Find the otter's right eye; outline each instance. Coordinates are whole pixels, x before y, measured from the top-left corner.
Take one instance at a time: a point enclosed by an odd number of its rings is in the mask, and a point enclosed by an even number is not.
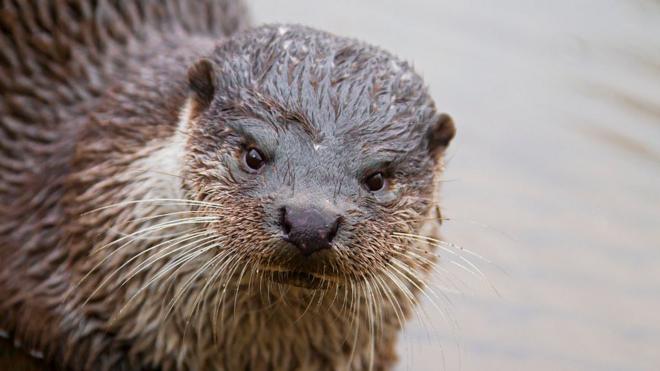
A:
[[[369,191],[374,192],[376,192],[382,190],[385,186],[385,180],[384,176],[382,172],[377,172],[368,177],[365,181],[365,185]]]
[[[260,151],[254,148],[249,148],[245,153],[244,161],[248,168],[255,171],[259,169],[264,166],[265,162],[264,157]]]

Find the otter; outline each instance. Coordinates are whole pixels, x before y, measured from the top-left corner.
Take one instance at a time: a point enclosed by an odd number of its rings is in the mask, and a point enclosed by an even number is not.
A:
[[[336,370],[389,369],[396,363],[396,338],[424,292],[436,259],[434,251],[440,243],[437,191],[445,150],[456,133],[451,117],[438,111],[421,78],[408,63],[374,46],[300,25],[276,24],[251,28],[244,3],[230,0],[106,1],[1,1],[0,10],[0,331],[6,341],[37,357],[44,368],[76,370]]]

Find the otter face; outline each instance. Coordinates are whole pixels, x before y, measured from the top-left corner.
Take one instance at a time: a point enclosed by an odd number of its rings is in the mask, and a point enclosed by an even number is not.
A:
[[[415,249],[415,235],[427,220],[434,204],[435,177],[441,166],[441,155],[454,135],[455,129],[449,116],[438,113],[420,77],[405,63],[377,48],[355,41],[300,26],[266,26],[242,34],[218,46],[210,57],[196,63],[189,71],[191,102],[185,173],[191,197],[217,205],[205,211],[219,217],[221,227],[215,227],[223,242],[222,254],[228,254],[271,280],[309,288],[320,288],[372,279],[387,273],[404,273],[416,264],[429,264],[431,260]]]

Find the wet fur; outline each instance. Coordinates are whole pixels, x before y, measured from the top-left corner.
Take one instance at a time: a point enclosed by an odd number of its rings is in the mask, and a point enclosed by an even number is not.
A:
[[[423,222],[433,215],[436,177],[441,167],[441,154],[454,133],[450,120],[438,114],[420,79],[407,65],[389,54],[365,44],[299,26],[267,26],[224,39],[246,25],[242,4],[219,2],[211,13],[198,2],[146,2],[119,6],[81,1],[65,5],[4,1],[0,50],[0,175],[0,328],[27,350],[42,352],[45,364],[66,369],[385,369],[394,365],[396,335],[416,303],[435,258],[432,245],[403,237],[407,233],[437,236],[437,224]],[[241,137],[224,122],[238,124],[247,117],[275,124],[274,130],[305,138],[332,155],[333,146],[349,146],[398,155],[404,165],[391,174],[398,196],[377,202],[361,194],[359,198],[329,173],[320,172],[314,184],[327,184],[347,210],[347,225],[326,265],[319,259],[304,264],[330,267],[323,289],[313,290],[274,282],[264,269],[298,264],[295,256],[278,253],[281,242],[268,224],[281,192],[271,188],[258,195],[245,191],[255,179],[246,179],[233,164]],[[307,167],[318,168],[319,164],[289,165],[281,186],[299,190]],[[211,63],[212,90],[192,67],[202,59]],[[75,29],[93,18],[90,33]]]

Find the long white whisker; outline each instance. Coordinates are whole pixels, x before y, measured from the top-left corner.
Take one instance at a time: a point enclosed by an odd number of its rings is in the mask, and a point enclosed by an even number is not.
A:
[[[183,221],[177,220],[160,223],[152,226],[143,228],[137,231],[122,237],[111,242],[107,244],[95,249],[97,252],[101,250],[117,244],[130,238],[138,235],[143,234],[159,231],[160,230],[183,225],[194,224],[198,224],[207,223],[219,220],[219,217],[213,216],[211,217],[200,217],[188,218]]]
[[[132,301],[155,282],[177,266],[176,264],[167,265],[167,269],[162,268],[149,280],[128,299],[119,312],[123,312]],[[198,246],[199,247],[211,245],[215,243],[215,240],[208,240],[212,238],[218,238],[215,236],[210,236],[199,240],[200,241],[195,241],[191,244],[188,244],[184,247],[191,246],[195,243],[205,241],[204,243]],[[188,261],[190,260],[185,260],[184,264]],[[185,257],[185,253],[183,256]],[[160,258],[156,260],[160,260]]]
[[[206,206],[214,208],[223,208],[222,204],[213,203],[209,202],[192,200],[183,199],[163,198],[154,198],[152,199],[148,199],[125,201],[113,204],[108,205],[88,211],[81,215],[84,215],[105,210],[112,208],[136,204],[145,203],[156,203],[160,202],[164,205],[185,205]]]
[[[149,268],[153,264],[157,261],[161,260],[172,254],[177,252],[188,248],[197,244],[211,240],[218,237],[210,232],[208,232],[209,235],[197,240],[188,243],[178,247],[177,248],[162,254],[158,254],[150,257],[133,269],[128,273],[128,277],[124,279],[122,285],[126,283],[132,279],[136,275]]]
[[[108,275],[96,288],[88,297],[83,304],[84,305],[118,273],[131,263],[142,255],[165,244],[169,244],[167,248],[197,237],[206,233],[207,232],[200,232],[182,236],[173,240],[167,240],[149,248],[139,253],[128,260]],[[118,249],[109,254],[92,268],[81,280],[79,284],[86,279],[89,275],[95,271],[104,263],[120,250]]]

